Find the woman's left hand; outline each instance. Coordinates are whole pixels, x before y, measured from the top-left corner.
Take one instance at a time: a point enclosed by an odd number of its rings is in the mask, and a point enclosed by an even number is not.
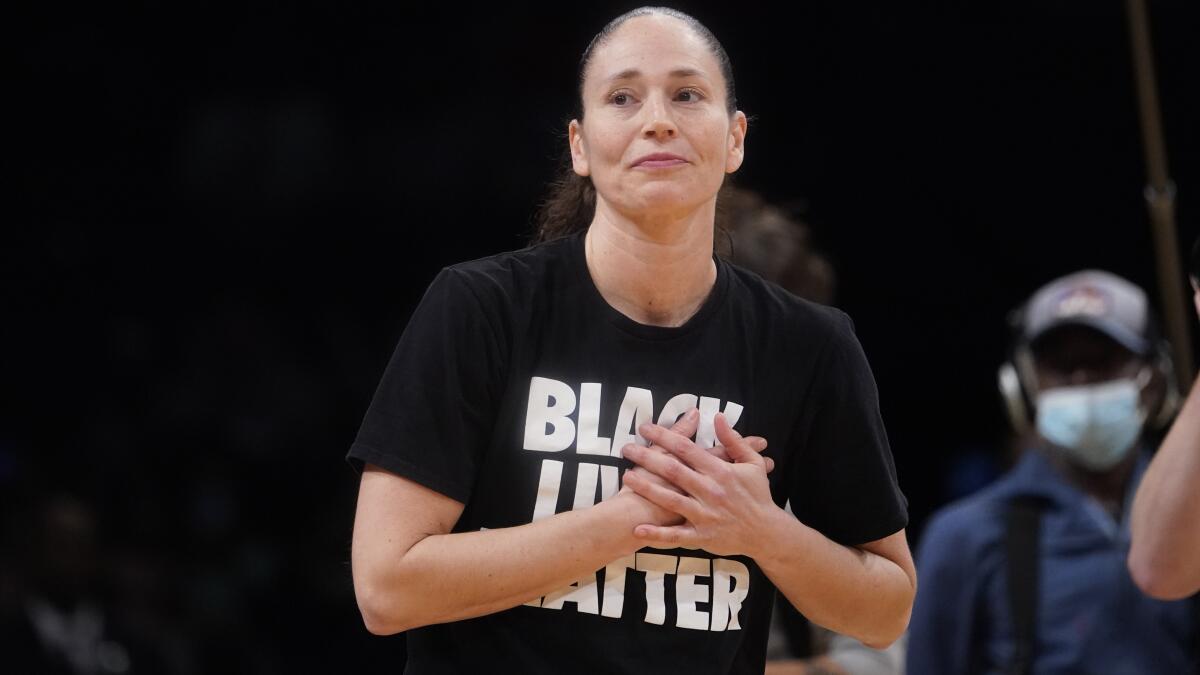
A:
[[[686,522],[675,526],[637,525],[634,534],[649,545],[664,548],[700,548],[718,555],[745,555],[753,557],[757,548],[767,543],[761,534],[782,511],[772,500],[768,482],[766,461],[731,427],[723,414],[716,414],[714,424],[718,442],[725,448],[732,462],[718,459],[692,441],[663,427],[646,423],[638,431],[650,442],[667,450],[669,454],[638,446],[625,449],[625,457],[682,490],[682,494],[651,481],[635,472],[627,472],[625,484],[650,502],[683,516]]]

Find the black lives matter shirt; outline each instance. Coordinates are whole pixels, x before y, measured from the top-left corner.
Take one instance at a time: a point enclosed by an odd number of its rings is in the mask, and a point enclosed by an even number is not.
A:
[[[694,405],[702,412],[696,442],[710,448],[714,443],[713,416],[720,410],[743,435],[765,436],[776,465],[769,482],[777,505],[789,501],[797,518],[839,544],[857,545],[890,535],[906,526],[907,514],[879,413],[875,383],[848,318],[837,310],[807,302],[719,258],[715,285],[701,309],[681,327],[640,325],[609,306],[596,289],[586,268],[582,234],[514,252],[447,267],[431,284],[399,342],[348,456],[353,465],[375,464],[466,504],[454,532],[518,526],[568,510],[588,508],[618,491],[627,462],[619,454],[626,442],[642,442],[636,427],[647,420],[668,425]],[[501,613],[409,631],[407,673],[762,673],[774,587],[751,558],[719,557],[702,550],[646,548],[558,591]]]

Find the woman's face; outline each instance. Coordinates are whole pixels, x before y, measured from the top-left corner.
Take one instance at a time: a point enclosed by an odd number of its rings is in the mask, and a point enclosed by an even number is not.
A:
[[[705,43],[684,23],[671,17],[653,15],[631,18],[613,33],[608,42],[594,51],[583,84],[584,121],[573,120],[568,128],[574,171],[591,178],[601,199],[628,217],[683,215],[714,199],[726,174],[737,170],[742,162],[747,119],[740,110],[731,117],[726,109],[725,84],[718,62]]]

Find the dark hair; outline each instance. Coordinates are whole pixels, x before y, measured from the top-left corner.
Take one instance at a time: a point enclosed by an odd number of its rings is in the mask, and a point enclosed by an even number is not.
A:
[[[533,242],[541,242],[561,238],[586,229],[590,224],[595,212],[596,192],[590,177],[580,176],[573,171],[569,148],[564,153],[555,179],[550,183],[548,195],[539,208]],[[595,50],[608,42],[614,32],[629,19],[651,15],[668,16],[682,21],[703,40],[717,60],[725,83],[726,108],[731,117],[737,110],[735,87],[731,61],[723,47],[710,30],[692,16],[671,8],[647,6],[635,9],[618,16],[602,28],[590,41],[579,62],[577,103],[575,119],[583,120],[583,88],[585,75]]]

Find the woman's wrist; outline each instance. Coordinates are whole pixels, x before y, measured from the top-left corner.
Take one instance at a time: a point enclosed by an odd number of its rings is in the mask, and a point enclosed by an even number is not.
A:
[[[622,490],[612,497],[597,504],[591,510],[599,516],[603,524],[601,529],[606,532],[606,538],[612,539],[615,546],[619,551],[617,557],[631,553],[641,548],[642,544],[633,534],[635,526],[652,520],[648,502],[628,490]]]
[[[762,567],[769,567],[776,563],[785,565],[788,561],[778,561],[779,554],[791,550],[792,546],[786,546],[784,542],[794,542],[799,538],[803,538],[815,532],[788,512],[776,506],[754,530],[745,554],[754,560]]]

